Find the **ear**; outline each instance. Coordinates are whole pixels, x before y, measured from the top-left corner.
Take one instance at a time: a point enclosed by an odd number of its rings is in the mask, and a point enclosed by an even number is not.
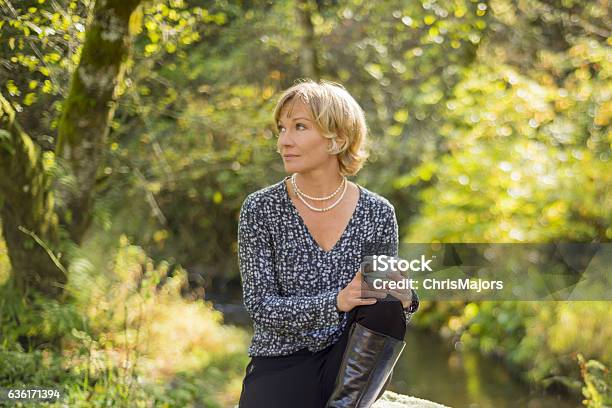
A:
[[[334,155],[339,153],[339,148],[335,137],[330,140],[328,150],[329,153]]]
[[[344,151],[348,146],[349,141],[344,132],[338,131],[336,134],[336,139],[338,146],[338,151]]]

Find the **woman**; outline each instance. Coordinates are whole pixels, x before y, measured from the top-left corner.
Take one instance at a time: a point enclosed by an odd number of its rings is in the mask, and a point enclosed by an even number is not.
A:
[[[374,254],[397,256],[398,230],[394,209],[388,200],[346,179],[357,173],[367,158],[365,150],[367,127],[362,109],[342,86],[335,83],[304,81],[286,90],[278,101],[273,115],[279,131],[277,151],[282,155],[285,171],[291,175],[275,184],[250,194],[241,207],[238,233],[239,261],[245,307],[253,321],[254,333],[248,352],[251,360],[247,367],[239,404],[239,408],[369,407],[383,392],[392,370],[404,346],[406,323],[419,306],[415,291],[384,293],[368,290],[363,282],[360,267],[363,258]]]

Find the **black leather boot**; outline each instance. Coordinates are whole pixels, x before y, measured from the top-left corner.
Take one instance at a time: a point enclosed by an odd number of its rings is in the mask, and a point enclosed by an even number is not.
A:
[[[327,408],[369,408],[380,396],[399,357],[405,346],[405,342],[383,334],[375,332],[358,323],[354,323],[350,330],[349,337],[334,389],[330,398],[326,405]]]

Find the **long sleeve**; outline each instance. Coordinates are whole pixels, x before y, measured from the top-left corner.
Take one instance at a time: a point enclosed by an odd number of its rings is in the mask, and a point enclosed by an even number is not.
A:
[[[272,238],[266,223],[265,213],[261,211],[256,198],[249,196],[243,204],[240,212],[238,232],[238,248],[239,266],[242,283],[244,305],[254,324],[266,329],[293,334],[315,329],[323,328],[339,324],[341,317],[341,312],[336,309],[336,298],[339,290],[328,291],[315,296],[282,296],[279,292],[279,287],[275,277]]]
[[[394,257],[398,257],[399,245],[399,229],[394,208],[391,206],[390,214],[387,218],[382,231],[381,242],[379,250],[379,254],[382,254]],[[415,290],[411,288],[412,296],[412,300],[410,305],[406,308],[404,310],[406,317],[406,321],[409,322],[412,316],[419,308],[419,299]]]

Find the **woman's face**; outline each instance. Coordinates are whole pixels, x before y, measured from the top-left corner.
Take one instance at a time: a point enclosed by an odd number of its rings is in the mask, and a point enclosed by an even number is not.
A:
[[[298,100],[296,102],[290,101],[282,108],[278,125],[279,137],[277,141],[278,148],[282,157],[286,173],[301,173],[320,168],[325,168],[337,161],[337,156],[328,153],[329,140],[323,137],[317,128],[313,118],[310,113],[309,109],[302,101]],[[291,115],[287,116],[290,109]]]

